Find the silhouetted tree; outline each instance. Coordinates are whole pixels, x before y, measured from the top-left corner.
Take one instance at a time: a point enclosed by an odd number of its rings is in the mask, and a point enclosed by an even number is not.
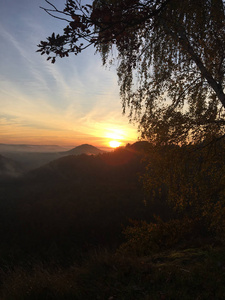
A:
[[[47,54],[50,61],[55,62],[56,57],[65,57],[72,53],[76,55],[92,44],[102,56],[103,64],[110,62],[113,46],[117,49],[118,71],[120,90],[124,112],[127,108],[130,112],[130,118],[139,122],[142,135],[153,141],[168,142],[183,142],[192,140],[203,140],[207,135],[224,134],[224,118],[225,96],[224,92],[225,52],[225,35],[224,0],[204,0],[199,1],[189,0],[182,1],[176,0],[95,0],[91,4],[82,5],[80,0],[66,0],[64,11],[59,11],[55,5],[46,0],[50,7],[43,9],[49,14],[66,22],[63,34],[53,34],[38,45],[41,54]]]

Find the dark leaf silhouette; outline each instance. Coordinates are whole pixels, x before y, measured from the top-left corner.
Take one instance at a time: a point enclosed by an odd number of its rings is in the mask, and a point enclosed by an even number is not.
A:
[[[46,12],[67,22],[62,35],[52,35],[47,42],[41,42],[38,46],[42,51],[56,57],[67,57],[71,53],[78,54],[92,44],[101,55],[103,63],[110,62],[114,47],[117,49],[118,73],[123,110],[129,110],[131,119],[139,122],[142,135],[152,141],[163,143],[185,143],[203,140],[207,137],[224,134],[224,118],[225,96],[224,92],[225,48],[225,32],[224,1],[220,0],[210,1],[198,1],[188,0],[183,2],[175,0],[146,1],[136,0],[128,1],[96,0],[90,5],[81,5],[79,1],[67,1],[64,10],[60,12],[49,1],[45,1],[52,7],[50,9],[44,8]],[[62,14],[66,18],[61,18]]]

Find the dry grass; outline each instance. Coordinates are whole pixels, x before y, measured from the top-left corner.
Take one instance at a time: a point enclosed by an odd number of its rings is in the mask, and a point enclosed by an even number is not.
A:
[[[213,249],[209,248],[188,249],[180,251],[171,251],[143,257],[134,257],[124,256],[103,251],[93,253],[78,265],[74,265],[69,268],[64,269],[60,267],[56,268],[49,268],[45,267],[40,263],[35,265],[29,269],[18,267],[1,273],[1,300],[41,300],[50,299],[97,300],[128,300],[177,299],[188,300],[199,299],[225,299],[225,252],[223,248],[217,249]]]

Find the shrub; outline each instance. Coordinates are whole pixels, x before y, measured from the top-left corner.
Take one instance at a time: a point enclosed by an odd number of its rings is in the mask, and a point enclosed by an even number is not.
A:
[[[147,255],[163,250],[168,249],[172,247],[185,242],[194,238],[199,231],[199,227],[198,220],[192,220],[188,218],[184,217],[183,219],[175,219],[165,222],[158,218],[156,223],[148,223],[144,221],[132,221],[132,225],[125,228],[123,232],[127,241],[121,245],[118,251],[138,255]]]

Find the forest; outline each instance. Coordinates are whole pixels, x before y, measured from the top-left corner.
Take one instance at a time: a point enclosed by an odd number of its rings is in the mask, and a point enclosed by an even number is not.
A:
[[[0,211],[1,233],[0,259],[1,263],[1,284],[0,289],[1,299],[193,299],[223,299],[225,294],[224,217],[224,192],[225,145],[223,139],[209,145],[202,143],[198,145],[178,146],[157,146],[145,141],[118,148],[113,151],[94,155],[68,155],[52,161],[36,169],[26,172],[22,176],[1,178],[1,207]]]

